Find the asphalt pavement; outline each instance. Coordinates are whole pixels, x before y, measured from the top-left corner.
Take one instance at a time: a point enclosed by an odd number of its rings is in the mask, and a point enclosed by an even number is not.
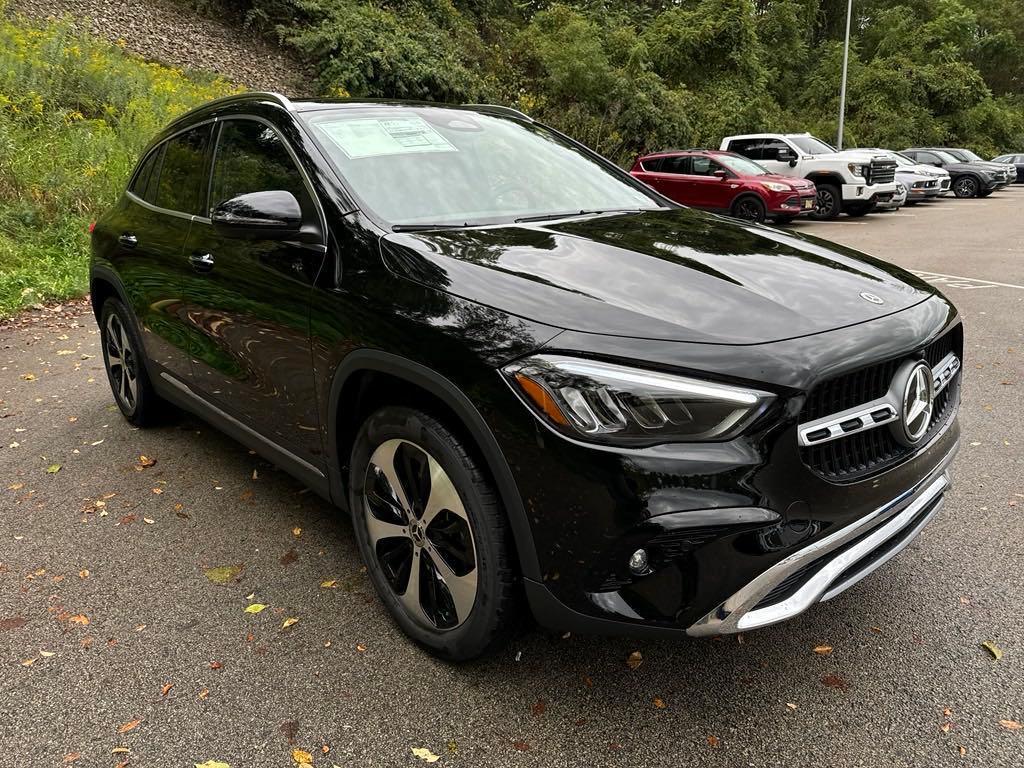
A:
[[[363,573],[350,525],[325,503],[243,447],[187,415],[155,430],[135,430],[119,417],[105,379],[94,320],[82,302],[25,314],[0,331],[0,766],[185,766],[219,761],[232,767],[293,765],[307,757],[319,767],[416,766],[506,766],[909,766],[1024,766],[1024,679],[1024,186],[981,200],[948,200],[859,219],[792,225],[892,261],[940,283],[966,319],[962,450],[954,466],[954,488],[943,511],[900,556],[841,596],[788,623],[734,637],[663,642],[552,635],[530,628],[494,658],[459,666],[436,661],[405,640],[389,620]]]

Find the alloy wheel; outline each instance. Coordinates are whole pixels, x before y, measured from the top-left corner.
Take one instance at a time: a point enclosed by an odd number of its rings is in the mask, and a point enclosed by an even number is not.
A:
[[[412,619],[430,629],[447,630],[456,628],[466,621],[476,603],[478,566],[471,524],[461,498],[451,479],[436,459],[422,448],[407,440],[391,439],[381,444],[371,456],[365,475],[363,514],[370,548],[393,593]]]
[[[764,221],[764,214],[762,208],[757,202],[750,198],[744,198],[738,204],[736,208],[736,217],[742,219],[759,223]]]
[[[822,217],[828,217],[832,212],[835,205],[835,200],[831,190],[823,188],[818,189],[815,205],[815,214]]]
[[[977,187],[976,183],[972,178],[964,177],[957,180],[954,190],[956,197],[967,198],[974,197],[977,193]]]
[[[137,357],[121,320],[116,313],[110,313],[105,327],[104,344],[105,359],[108,372],[115,395],[126,410],[131,412],[136,406],[138,394],[138,364]]]

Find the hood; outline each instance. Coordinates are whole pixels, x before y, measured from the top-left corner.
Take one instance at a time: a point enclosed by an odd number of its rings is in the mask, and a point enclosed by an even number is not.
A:
[[[989,163],[961,162],[949,163],[942,167],[949,172],[979,172],[988,174],[992,174],[997,169],[993,164]]]
[[[923,164],[919,164],[911,166],[897,166],[897,172],[903,171],[907,171],[927,176],[949,176],[949,172],[944,168]]]
[[[896,172],[897,180],[904,183],[912,183],[920,181],[930,181],[935,180],[938,174],[930,174],[906,167],[897,167]]]
[[[809,180],[770,173],[766,175],[753,177],[746,177],[755,180],[770,181],[787,184],[795,189],[816,189],[814,183]]]
[[[842,150],[832,153],[812,156],[812,159],[828,161],[845,161],[849,163],[868,164],[875,159],[890,162],[888,159],[878,153],[861,150]]]
[[[618,336],[705,343],[754,344],[793,338],[869,321],[911,307],[936,293],[925,282],[894,266],[831,243],[762,226],[747,225],[687,208],[495,227],[386,234],[381,242],[384,259],[392,270],[409,279],[524,318],[565,329]]]

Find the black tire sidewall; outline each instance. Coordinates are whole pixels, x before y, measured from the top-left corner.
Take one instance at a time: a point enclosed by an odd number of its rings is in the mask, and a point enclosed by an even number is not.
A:
[[[828,211],[819,214],[816,209],[814,214],[812,214],[812,218],[819,220],[832,220],[838,217],[842,209],[841,192],[840,188],[833,184],[818,184],[819,196],[821,191],[828,191],[832,197],[833,203],[831,207]]]
[[[354,444],[349,469],[349,500],[355,537],[375,590],[394,620],[406,634],[437,655],[452,660],[465,660],[480,655],[490,646],[501,620],[503,590],[499,582],[501,569],[507,566],[508,558],[495,528],[504,524],[503,514],[494,491],[486,481],[480,482],[481,472],[460,441],[442,424],[431,416],[407,407],[388,406],[372,414],[361,427]],[[470,521],[476,551],[478,587],[476,602],[466,622],[450,630],[430,629],[413,620],[406,612],[381,570],[367,534],[363,496],[366,468],[375,449],[389,439],[404,439],[422,448],[438,461],[453,483],[461,498]]]
[[[979,189],[979,185],[976,180],[970,177],[965,177],[954,182],[954,193],[957,198],[966,199],[977,197]],[[962,181],[969,181],[973,186],[973,191],[971,194],[959,195],[959,186]]]
[[[761,199],[755,195],[747,194],[738,198],[733,204],[732,209],[732,213],[734,217],[746,221],[750,221],[754,223],[765,223],[767,216],[767,210],[765,205]],[[752,203],[757,206],[759,213],[759,217],[752,219],[748,219],[737,215],[739,208],[746,203]]]

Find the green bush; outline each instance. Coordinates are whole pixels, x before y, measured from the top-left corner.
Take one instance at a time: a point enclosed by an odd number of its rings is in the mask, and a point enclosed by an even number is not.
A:
[[[87,289],[88,223],[116,200],[144,145],[175,116],[200,103],[231,91],[231,86],[221,80],[202,79],[128,55],[120,47],[99,41],[61,21],[35,25],[21,18],[6,18],[0,3],[0,318],[26,305],[80,294]]]

